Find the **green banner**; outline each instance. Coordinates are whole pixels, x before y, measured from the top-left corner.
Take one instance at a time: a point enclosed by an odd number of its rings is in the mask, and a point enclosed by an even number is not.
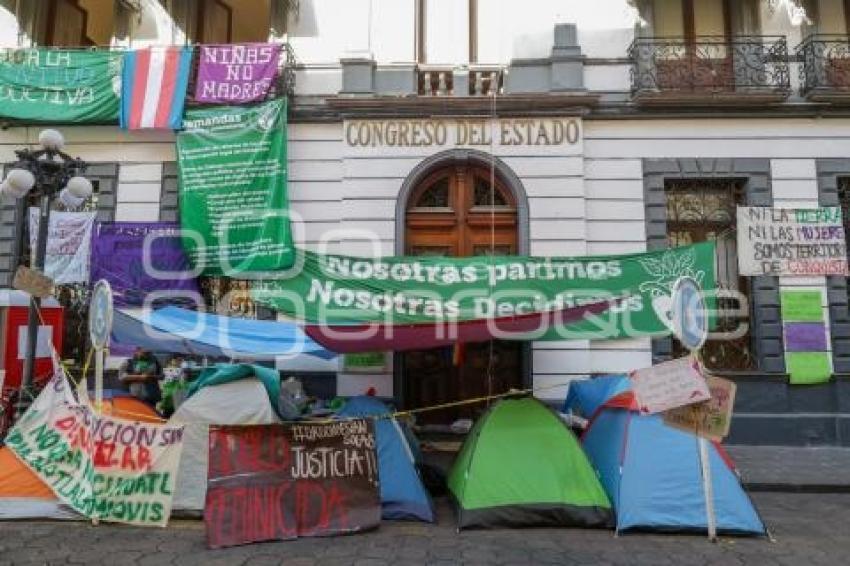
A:
[[[177,150],[180,185],[180,208],[184,247],[193,265],[209,275],[231,275],[246,272],[282,269],[291,266],[294,256],[288,213],[286,154],[286,99],[281,99],[250,107],[222,107],[188,110],[184,119],[184,131],[177,135]]]
[[[711,242],[661,251],[628,255],[572,258],[566,257],[394,257],[373,259],[299,252],[292,268],[275,279],[255,282],[253,290],[254,299],[296,319],[315,324],[361,324],[366,323],[407,324],[461,321],[554,311],[608,299],[619,299],[618,304],[607,312],[561,328],[553,328],[533,338],[552,339],[604,339],[668,334],[671,330],[672,285],[682,276],[693,277],[707,292],[715,289],[715,246]],[[709,296],[706,303],[714,305],[713,298]]]
[[[122,53],[106,51],[34,48],[0,50],[0,117],[32,121],[70,123],[118,123]]]

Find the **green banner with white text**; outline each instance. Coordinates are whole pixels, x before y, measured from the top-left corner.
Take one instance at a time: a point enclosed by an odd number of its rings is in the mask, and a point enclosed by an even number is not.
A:
[[[122,52],[51,48],[0,49],[0,116],[19,120],[60,123],[117,123],[120,99]]]
[[[278,99],[254,106],[222,107],[187,110],[184,120],[184,129],[177,137],[177,151],[179,171],[181,224],[184,247],[193,265],[208,275],[234,275],[240,273],[288,268],[292,263],[294,256],[288,209],[286,155],[286,99]]]
[[[351,325],[369,323],[398,324],[444,323],[496,318],[559,310],[612,299],[617,302],[609,311],[563,327],[548,328],[534,339],[610,339],[671,333],[672,286],[682,276],[692,277],[708,292],[715,290],[715,245],[710,242],[654,252],[626,255],[570,258],[509,256],[452,258],[446,257],[390,257],[373,259],[299,252],[292,268],[278,277],[255,282],[252,292],[255,300],[306,324]],[[709,292],[706,303],[714,305]]]

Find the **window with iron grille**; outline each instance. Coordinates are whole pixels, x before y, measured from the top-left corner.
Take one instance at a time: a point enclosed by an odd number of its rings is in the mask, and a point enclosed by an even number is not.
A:
[[[741,310],[749,307],[749,282],[738,274],[736,232],[736,206],[745,203],[745,181],[738,179],[696,178],[692,179],[674,179],[665,181],[666,221],[668,246],[673,247],[708,241],[716,242],[716,276],[719,295],[717,299],[718,318],[715,332],[735,333],[741,335],[732,339],[726,338],[710,339],[704,346],[702,352],[704,363],[711,369],[732,371],[753,369],[755,365],[748,314],[741,316]],[[673,357],[685,355],[686,351],[674,337],[673,342]]]

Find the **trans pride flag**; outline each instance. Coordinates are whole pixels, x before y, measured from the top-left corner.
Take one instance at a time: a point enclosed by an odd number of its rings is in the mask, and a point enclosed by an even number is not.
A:
[[[124,129],[180,129],[191,65],[192,51],[191,47],[169,46],[167,47],[151,47],[128,52],[124,55],[120,125]]]

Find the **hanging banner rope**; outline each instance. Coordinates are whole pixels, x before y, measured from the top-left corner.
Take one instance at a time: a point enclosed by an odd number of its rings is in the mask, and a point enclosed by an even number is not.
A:
[[[561,325],[557,317],[540,317],[541,324],[536,329],[520,328],[516,339],[611,339],[650,335],[666,335],[672,331],[673,285],[682,277],[692,277],[707,293],[715,289],[715,246],[712,242],[641,254],[574,258],[509,256],[485,258],[392,257],[373,259],[299,252],[294,267],[277,278],[255,282],[252,293],[255,300],[306,324],[309,335],[311,326],[329,327],[340,334],[359,325],[382,325],[400,335],[429,329],[428,325],[495,321],[511,316],[514,320],[541,313],[551,313],[603,303],[607,306],[580,320],[566,318]],[[393,349],[392,339],[383,345]]]

